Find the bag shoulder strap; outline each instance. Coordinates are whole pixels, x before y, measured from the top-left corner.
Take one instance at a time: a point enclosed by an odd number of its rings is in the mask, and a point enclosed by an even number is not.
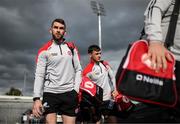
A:
[[[168,47],[173,45],[174,39],[176,28],[178,18],[179,14],[180,4],[180,0],[175,0],[175,3],[173,11],[171,17],[169,25],[168,30],[165,41],[166,46]]]
[[[74,42],[65,42],[66,45],[67,43],[67,45],[71,51],[72,55],[73,56],[74,56],[74,52],[75,46]],[[72,62],[74,69],[75,67],[74,62],[72,57]]]
[[[106,69],[108,69],[107,65],[109,65],[108,62],[107,62],[103,60],[99,61],[104,65]],[[114,89],[114,88],[113,84],[109,82],[109,84],[111,88],[112,92]],[[109,72],[108,71],[108,77],[110,81],[111,79]]]
[[[100,61],[107,69],[107,65],[109,65],[106,61],[102,60]]]
[[[75,46],[74,42],[65,42],[66,45],[67,43],[67,45],[71,51],[73,56],[74,56],[74,52]]]

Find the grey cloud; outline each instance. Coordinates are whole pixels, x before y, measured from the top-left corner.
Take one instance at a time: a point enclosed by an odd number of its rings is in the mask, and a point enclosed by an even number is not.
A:
[[[34,75],[35,65],[35,57],[39,48],[47,41],[51,38],[51,36],[48,31],[52,20],[59,17],[65,19],[67,26],[67,34],[66,39],[75,41],[81,55],[81,62],[84,67],[89,60],[87,54],[87,49],[90,44],[98,44],[98,20],[97,15],[94,14],[90,6],[90,0],[12,0],[0,0],[0,17],[1,15],[0,24],[0,83],[0,94],[7,91],[11,86],[17,87],[22,89],[24,86],[24,72],[27,72],[25,84],[26,86],[26,90],[25,94],[32,95]],[[106,16],[102,18],[102,41],[103,55],[104,59],[108,60],[113,67],[115,72],[127,46],[130,42],[138,38],[141,30],[143,26],[143,18],[144,11],[149,1],[150,0],[99,0],[103,3],[106,10]]]

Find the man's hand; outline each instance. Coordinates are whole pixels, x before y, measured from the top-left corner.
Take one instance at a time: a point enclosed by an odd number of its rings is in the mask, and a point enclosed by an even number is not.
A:
[[[42,114],[42,110],[41,112],[43,105],[42,107],[42,103],[41,100],[35,100],[33,104],[33,108],[32,111],[34,116],[36,117],[40,117]]]
[[[152,69],[156,71],[156,72],[160,72],[158,71],[162,68],[163,71],[165,71],[167,67],[167,60],[170,61],[172,61],[172,59],[170,55],[168,50],[164,47],[163,43],[162,43],[159,41],[150,41],[148,51],[147,58],[146,56],[144,60],[150,59],[149,60],[151,61],[151,65]]]
[[[117,90],[115,90],[112,92],[112,96],[114,100],[118,94],[119,94]]]

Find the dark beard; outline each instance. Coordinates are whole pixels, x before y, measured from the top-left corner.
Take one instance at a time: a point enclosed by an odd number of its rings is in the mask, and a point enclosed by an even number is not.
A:
[[[57,38],[53,35],[52,34],[53,39],[59,41],[61,41],[63,39],[63,35],[62,34],[60,38]]]
[[[61,42],[62,42],[66,39],[62,38],[64,37],[62,34],[60,38],[57,38],[53,35],[52,34],[53,39],[57,44],[61,44]]]

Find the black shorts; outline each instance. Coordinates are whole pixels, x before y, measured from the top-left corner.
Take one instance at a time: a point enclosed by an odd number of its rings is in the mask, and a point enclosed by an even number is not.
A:
[[[45,92],[44,94],[43,92],[43,100],[44,110],[45,110],[44,114],[55,113],[61,114],[69,116],[76,116],[76,115],[78,111],[78,96],[76,91],[74,90],[67,92],[58,94]]]
[[[85,104],[81,105],[83,104],[80,104],[80,112],[78,116],[78,121],[83,121],[92,122],[94,123],[100,120],[103,114],[105,118],[111,116],[116,116],[118,114],[118,110],[115,104],[116,103],[111,104],[111,106],[109,106],[110,104],[110,100],[106,100],[108,101],[103,101],[103,102],[100,106]]]

